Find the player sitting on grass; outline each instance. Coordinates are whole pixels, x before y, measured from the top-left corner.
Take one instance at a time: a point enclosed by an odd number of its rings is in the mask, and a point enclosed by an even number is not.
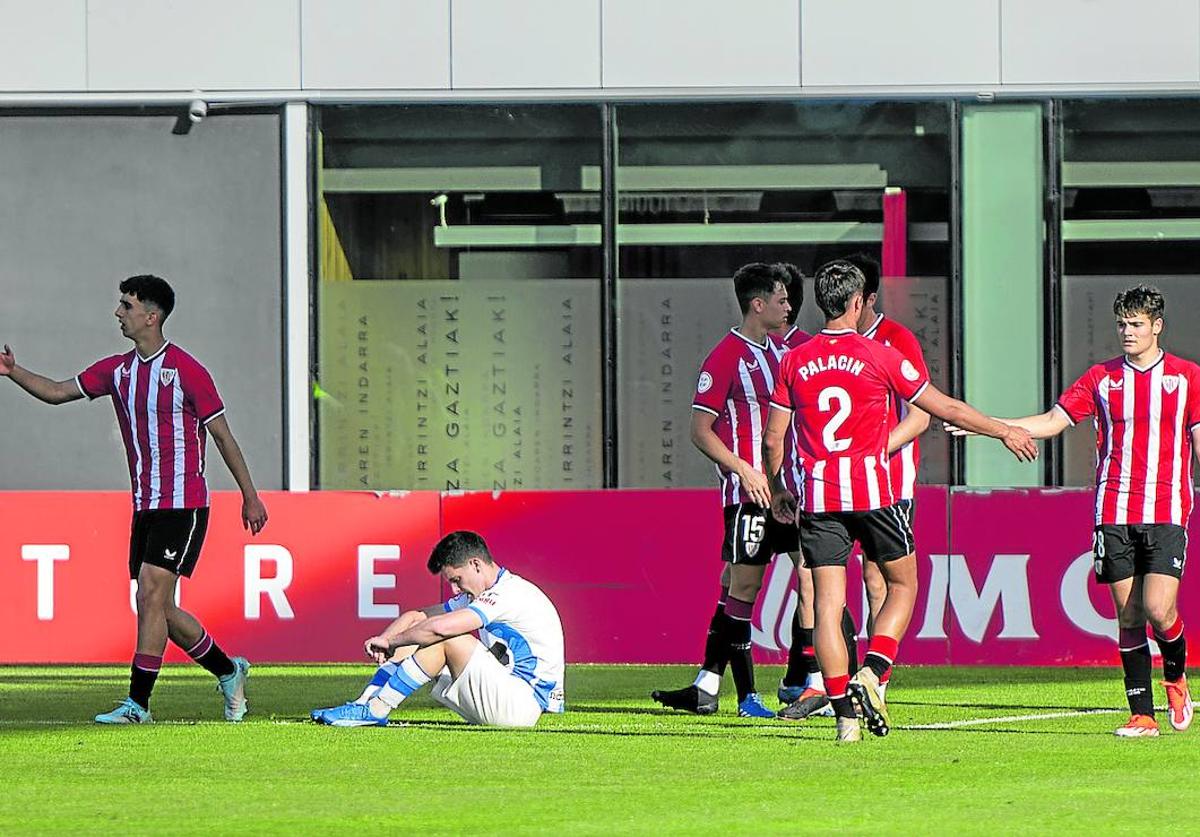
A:
[[[459,530],[444,537],[434,548],[427,565],[431,573],[440,575],[456,594],[446,603],[404,613],[382,633],[365,640],[364,649],[381,667],[357,701],[310,713],[314,721],[335,726],[386,726],[388,714],[413,693],[435,678],[432,696],[470,723],[509,727],[533,727],[543,712],[563,712],[564,641],[560,619],[554,605],[537,586],[497,565],[481,535]]]
[[[1183,623],[1177,609],[1178,590],[1187,556],[1187,524],[1193,502],[1192,455],[1200,456],[1200,366],[1161,350],[1158,339],[1164,325],[1165,302],[1159,290],[1143,284],[1119,293],[1112,305],[1124,354],[1090,367],[1045,414],[1002,420],[1027,430],[1037,439],[1050,438],[1091,416],[1098,431],[1094,531],[1095,579],[1109,586],[1119,621],[1119,646],[1131,719],[1114,733],[1120,737],[1158,737],[1151,686],[1152,662],[1147,640],[1147,620],[1161,649],[1170,724],[1180,732],[1190,725],[1193,709],[1185,675],[1186,645]],[[948,424],[949,431],[965,436],[959,428]]]

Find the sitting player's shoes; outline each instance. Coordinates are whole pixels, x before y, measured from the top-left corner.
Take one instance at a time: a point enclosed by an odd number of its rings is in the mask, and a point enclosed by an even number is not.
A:
[[[376,726],[386,726],[388,722],[387,715],[376,717],[371,713],[368,704],[348,703],[341,706],[327,710],[321,716],[324,723],[333,726],[343,727]]]
[[[325,723],[324,715],[339,708],[336,706],[334,707],[329,707],[317,708],[310,711],[310,716],[311,720],[317,723]]]
[[[847,687],[847,693],[854,704],[857,712],[861,714],[870,732],[878,737],[886,736],[890,731],[890,720],[886,704],[879,690],[879,681],[877,676],[871,669],[863,667],[851,679]]]
[[[815,715],[826,716],[833,716],[833,710],[827,695],[824,691],[810,688],[805,688],[798,698],[777,713],[778,717],[786,720],[799,721]]]
[[[231,659],[235,667],[233,672],[218,679],[218,689],[224,697],[224,716],[227,721],[237,722],[241,720],[249,709],[245,697],[245,687],[250,667],[249,661],[242,657],[235,657]]]
[[[716,713],[718,709],[718,699],[716,695],[709,694],[692,685],[681,689],[673,690],[656,690],[651,693],[651,698],[667,708],[685,711],[700,715],[708,715]]]
[[[1153,716],[1134,714],[1125,725],[1115,730],[1114,734],[1119,737],[1133,738],[1138,737],[1157,737],[1160,733],[1157,722]]]
[[[793,703],[799,699],[806,690],[806,686],[791,686],[787,685],[781,681],[777,691],[777,696],[778,700],[781,704],[786,705]]]
[[[862,741],[862,736],[860,724],[857,718],[842,717],[838,717],[836,721],[836,743],[851,743]]]
[[[757,693],[750,693],[738,704],[737,713],[738,717],[751,718],[776,718],[775,712],[764,705],[760,697]]]
[[[1166,692],[1168,707],[1168,716],[1171,726],[1178,731],[1184,731],[1189,727],[1192,720],[1193,712],[1192,702],[1185,675],[1181,676],[1178,681],[1164,681],[1163,685]]]
[[[94,719],[95,723],[104,724],[147,724],[153,722],[151,714],[148,710],[142,707],[131,698],[127,697],[111,712],[96,715]]]

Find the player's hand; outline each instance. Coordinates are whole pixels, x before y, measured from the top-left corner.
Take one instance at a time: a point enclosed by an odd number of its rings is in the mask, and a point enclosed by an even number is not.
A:
[[[257,495],[244,499],[242,509],[242,517],[244,529],[249,529],[253,535],[256,535],[265,527],[268,517],[266,508]]]
[[[0,375],[6,376],[11,374],[16,365],[14,354],[8,344],[5,344],[2,353],[0,353]]]
[[[770,509],[773,516],[778,522],[785,524],[795,524],[797,503],[795,495],[785,489],[774,494],[771,499]]]
[[[770,487],[767,478],[763,473],[744,461],[742,461],[739,466],[735,469],[742,488],[747,494],[750,501],[764,508],[769,508],[771,500]]]
[[[949,422],[943,422],[943,427],[944,431],[955,437],[963,437],[976,436],[976,433],[957,426]]]
[[[1037,459],[1039,451],[1037,443],[1028,432],[1022,428],[1010,425],[1008,431],[1002,440],[1005,446],[1021,461],[1033,461]]]
[[[390,643],[384,636],[373,636],[364,641],[364,650],[367,656],[373,659],[377,665],[381,665],[387,661],[390,655]]]

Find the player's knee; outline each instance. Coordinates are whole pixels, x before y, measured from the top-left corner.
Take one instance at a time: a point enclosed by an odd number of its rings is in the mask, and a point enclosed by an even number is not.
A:
[[[1174,604],[1164,605],[1160,604],[1146,605],[1146,618],[1150,623],[1153,628],[1161,633],[1166,631],[1174,625],[1177,617],[1177,610]]]

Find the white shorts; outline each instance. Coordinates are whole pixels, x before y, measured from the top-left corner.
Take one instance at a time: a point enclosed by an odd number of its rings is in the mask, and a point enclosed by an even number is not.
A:
[[[531,687],[504,667],[487,649],[482,643],[478,643],[466,667],[457,679],[452,680],[450,674],[444,671],[433,685],[432,695],[435,700],[456,712],[469,723],[505,727],[533,727],[543,712]]]

